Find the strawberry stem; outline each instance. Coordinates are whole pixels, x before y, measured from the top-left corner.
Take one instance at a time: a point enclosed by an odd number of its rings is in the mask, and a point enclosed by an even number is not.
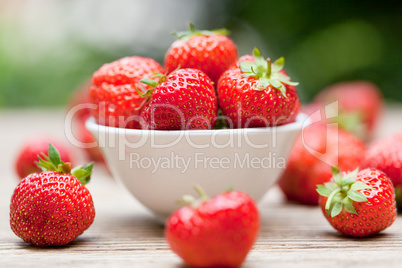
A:
[[[194,188],[197,192],[200,195],[201,199],[205,201],[209,199],[209,198],[201,186],[197,185],[195,185]]]
[[[92,170],[93,166],[93,162],[84,167],[78,166],[72,170],[72,165],[70,162],[66,162],[66,163],[61,160],[60,155],[57,149],[51,144],[49,144],[48,155],[43,154],[38,156],[38,162],[36,162],[37,166],[41,168],[44,171],[55,171],[61,174],[70,174],[77,178],[83,185],[87,184],[90,180]]]

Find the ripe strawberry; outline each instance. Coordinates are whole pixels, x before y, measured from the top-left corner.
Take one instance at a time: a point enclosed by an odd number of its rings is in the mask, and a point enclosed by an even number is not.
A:
[[[323,124],[318,123],[305,128],[296,140],[291,151],[286,169],[282,174],[279,180],[279,185],[288,200],[308,205],[318,205],[318,195],[315,190],[315,185],[324,183],[330,180],[332,175],[331,170],[331,166],[337,166],[343,171],[350,171],[361,165],[363,157],[366,151],[365,145],[351,134],[333,127],[327,127]],[[319,154],[312,155],[313,150]]]
[[[89,228],[93,221],[95,216],[95,211],[91,195],[84,185],[89,182],[92,168],[92,163],[84,167],[77,167],[71,171],[71,163],[66,163],[61,160],[58,151],[50,144],[49,149],[48,156],[42,153],[42,157],[38,156],[39,160],[38,166],[42,168],[44,172],[29,175],[21,181],[14,191],[11,199],[10,212],[10,222],[11,228],[16,235],[21,238],[27,243],[42,247],[49,246],[59,246],[66,245]]]
[[[342,129],[352,133],[362,140],[370,140],[372,137],[379,118],[381,114],[383,105],[382,96],[380,90],[372,83],[365,81],[356,81],[352,82],[342,82],[328,87],[317,95],[314,102],[318,103],[324,106],[335,101],[338,101],[339,109],[339,115],[335,120]]]
[[[126,128],[140,128],[139,116],[146,100],[144,97],[140,96],[137,90],[141,78],[151,76],[155,73],[163,73],[163,69],[154,59],[133,56],[120,59],[114,62],[103,65],[99,70],[94,73],[90,90],[90,101],[97,105],[97,109],[92,110],[92,114],[95,118],[97,123],[102,125]]]
[[[252,199],[244,193],[237,191],[229,191],[209,199],[199,187],[195,187],[201,196],[201,200],[196,200],[191,196],[184,196],[182,199],[187,201],[188,205],[179,209],[172,214],[167,221],[165,235],[168,242],[172,250],[182,258],[186,264],[192,267],[237,267],[241,265],[257,238],[260,225],[260,219],[257,207]]]
[[[396,200],[398,208],[402,208],[402,133],[400,133],[395,135],[376,141],[370,145],[366,154],[364,158],[363,167],[369,167],[377,169],[385,173],[391,180],[395,188]]]
[[[34,163],[38,160],[37,155],[47,152],[48,146],[50,142],[56,145],[59,149],[60,154],[63,161],[67,162],[71,162],[72,158],[70,152],[61,142],[48,137],[42,136],[35,136],[26,141],[22,148],[17,156],[15,163],[15,169],[18,176],[21,179],[32,173],[39,172],[42,170]]]
[[[167,71],[172,71],[179,67],[184,68],[194,68],[203,71],[216,84],[221,75],[230,65],[236,61],[237,57],[237,49],[235,45],[229,37],[227,37],[228,31],[224,29],[209,31],[203,31],[195,30],[193,25],[190,23],[190,31],[177,33],[176,35],[178,39],[171,46],[168,50],[165,56],[165,67]]]
[[[333,177],[331,181],[321,185],[317,185],[317,192],[321,195],[320,204],[322,210],[329,223],[338,231],[346,235],[356,237],[364,237],[381,231],[392,225],[396,218],[396,210],[394,189],[392,184],[388,177],[383,173],[375,169],[365,169],[360,171],[356,170],[348,173],[340,173],[339,169],[333,167]]]
[[[150,97],[149,101],[144,108],[140,116],[144,119],[143,125],[143,129],[166,130],[197,129],[212,129],[215,124],[218,109],[217,98],[213,87],[211,81],[202,71],[194,69],[181,69],[171,73],[167,76],[159,75],[159,83],[149,79],[140,80],[144,83],[154,88],[145,94]]]
[[[219,81],[218,86],[218,95],[220,107],[224,115],[228,118],[229,124],[232,128],[257,127],[265,127],[275,125],[281,125],[288,122],[294,111],[298,98],[295,86],[297,83],[290,82],[290,79],[283,70],[284,61],[283,57],[279,59],[272,65],[270,59],[266,60],[261,56],[260,51],[256,48],[253,52],[253,61],[241,61],[245,59],[250,59],[250,56],[242,57],[239,63],[240,68],[233,68],[237,65],[233,65],[232,68],[224,72]]]

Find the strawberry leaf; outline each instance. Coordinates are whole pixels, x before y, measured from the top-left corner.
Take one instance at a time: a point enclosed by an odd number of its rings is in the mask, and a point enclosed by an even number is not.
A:
[[[371,189],[371,187],[362,182],[358,181],[359,182],[355,182],[351,187],[350,190],[355,191],[366,189]]]
[[[171,33],[178,39],[182,39],[180,40],[188,41],[192,36],[199,35],[209,36],[216,35],[229,35],[230,33],[231,32],[226,29],[222,28],[221,29],[209,30],[196,30],[193,24],[191,22],[189,25],[189,31],[184,31]]]
[[[48,156],[50,160],[51,163],[56,167],[58,167],[62,162],[60,158],[60,155],[57,149],[51,144],[49,144],[48,152]]]
[[[82,167],[83,166],[78,166],[72,170],[71,174],[75,177],[84,185],[86,185],[90,180],[93,167],[93,163],[91,163],[86,166]]]
[[[247,61],[243,62],[240,62],[239,64],[240,68],[243,73],[251,73],[255,75],[255,72],[254,74],[253,69],[257,69],[257,65],[253,62]]]
[[[316,191],[318,191],[316,192],[322,196],[329,197],[330,193],[331,195],[332,190],[322,185],[318,185],[315,187],[317,187]]]
[[[283,69],[284,65],[284,57],[282,57],[278,59],[273,63],[272,68],[272,72],[275,73],[273,72],[278,72]]]
[[[150,86],[154,88],[157,86],[158,86],[158,82],[155,81],[149,78],[144,78],[140,80],[140,82]]]
[[[267,62],[262,56],[259,49],[258,48],[254,48],[253,53],[254,60],[256,65],[261,69],[261,72],[263,72],[263,70],[266,70],[268,66]]]
[[[345,210],[350,213],[357,214],[357,213],[353,205],[353,201],[348,197],[346,197],[345,199],[344,197],[343,203]]]
[[[342,176],[339,169],[336,167],[331,167],[334,180],[337,184],[340,184],[342,179]]]
[[[336,202],[331,211],[331,217],[335,217],[335,216],[339,215],[339,214],[342,210],[343,207],[341,202]]]
[[[365,202],[369,201],[367,199],[362,193],[355,191],[351,190],[353,191],[348,191],[347,196],[351,199],[357,202]]]

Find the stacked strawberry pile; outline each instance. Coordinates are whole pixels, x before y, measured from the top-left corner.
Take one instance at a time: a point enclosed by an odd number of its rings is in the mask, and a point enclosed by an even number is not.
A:
[[[177,34],[178,40],[174,42],[167,52],[165,58],[165,70],[151,58],[128,57],[104,65],[94,73],[90,90],[90,101],[98,107],[91,112],[98,124],[123,128],[164,130],[212,129],[216,126],[219,106],[223,114],[225,124],[230,128],[263,127],[286,124],[295,120],[300,106],[298,95],[295,87],[297,83],[292,82],[283,68],[285,59],[281,58],[274,62],[261,56],[260,50],[255,49],[252,55],[243,56],[237,62],[237,49],[232,40],[225,35],[226,30],[206,31],[197,31],[191,26],[190,31]]]

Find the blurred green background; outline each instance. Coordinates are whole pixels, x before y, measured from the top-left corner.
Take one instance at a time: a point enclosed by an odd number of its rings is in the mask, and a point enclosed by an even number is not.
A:
[[[75,0],[13,0],[0,0],[0,107],[17,107],[60,106],[65,105],[71,93],[90,77],[92,73],[104,63],[129,55],[151,56],[161,63],[165,52],[174,39],[170,34],[175,30],[184,30],[190,20],[199,28],[211,29],[225,27],[231,30],[231,36],[238,46],[240,54],[250,53],[254,46],[259,46],[264,56],[274,58],[286,56],[286,68],[294,81],[300,82],[299,91],[303,102],[308,102],[323,88],[337,81],[362,79],[372,81],[380,87],[387,101],[402,101],[401,55],[402,41],[401,1],[350,1],[346,0],[330,1],[310,0],[252,1],[160,0],[141,1],[129,0]]]

